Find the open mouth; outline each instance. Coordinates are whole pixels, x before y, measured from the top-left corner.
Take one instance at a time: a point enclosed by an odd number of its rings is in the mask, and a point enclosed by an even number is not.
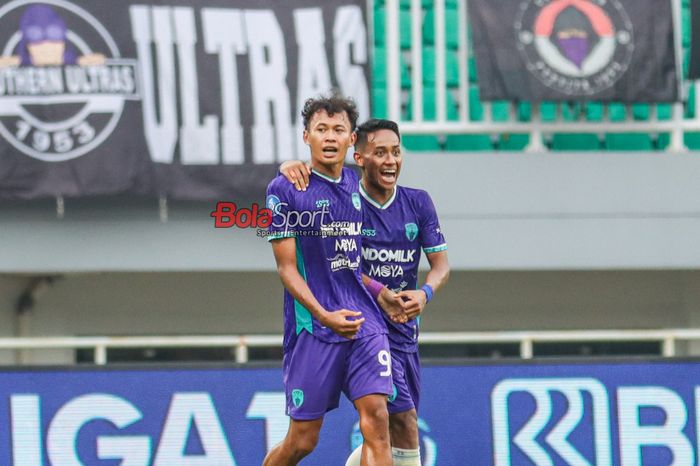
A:
[[[338,149],[337,147],[327,146],[322,148],[323,153],[326,154],[333,155],[338,153]]]
[[[382,180],[387,183],[395,183],[397,178],[397,170],[395,169],[384,169],[379,171],[379,173]]]

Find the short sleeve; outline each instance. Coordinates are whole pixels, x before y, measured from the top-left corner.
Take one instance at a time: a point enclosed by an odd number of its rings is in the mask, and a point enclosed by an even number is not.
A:
[[[419,198],[419,202],[417,206],[420,220],[420,240],[421,246],[426,254],[442,251],[447,249],[447,244],[444,236],[442,232],[434,205],[430,197],[427,192],[421,191]]]
[[[294,198],[289,188],[289,184],[280,180],[284,177],[278,176],[268,186],[266,196],[266,208],[272,212],[272,220],[267,230],[267,240],[270,241],[277,239],[292,237],[296,237],[296,232],[289,228],[287,220],[288,214],[293,208]]]

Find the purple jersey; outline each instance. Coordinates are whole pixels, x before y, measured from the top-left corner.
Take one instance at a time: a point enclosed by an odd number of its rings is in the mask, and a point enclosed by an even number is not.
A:
[[[358,177],[351,169],[343,168],[341,179],[335,180],[313,171],[312,180],[306,192],[298,192],[281,174],[268,185],[266,206],[273,211],[272,225],[268,228],[269,240],[293,236],[296,242],[298,270],[321,305],[328,311],[344,309],[361,312],[365,320],[355,338],[361,338],[371,335],[388,333],[379,308],[362,283],[360,267],[362,235],[362,204],[358,190]],[[285,348],[295,340],[296,336],[304,329],[324,342],[344,342],[348,340],[322,325],[285,289],[284,296]]]
[[[417,289],[418,269],[422,247],[426,254],[446,250],[447,246],[441,230],[433,203],[426,191],[397,186],[391,198],[383,206],[377,203],[360,187],[363,204],[363,254],[362,272],[394,291]],[[393,349],[409,352],[417,351],[417,343],[419,319],[414,319],[404,324],[396,324],[386,317],[390,341]]]

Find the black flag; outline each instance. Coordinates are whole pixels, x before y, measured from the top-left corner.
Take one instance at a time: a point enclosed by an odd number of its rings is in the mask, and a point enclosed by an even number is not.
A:
[[[469,10],[481,97],[485,100],[562,101],[582,101],[591,100],[637,102],[671,102],[677,100],[678,92],[671,0],[612,0],[597,2],[580,0],[535,1],[523,0],[472,0]]]
[[[700,0],[692,0],[690,5],[691,25],[690,59],[689,72],[689,79],[700,79]]]

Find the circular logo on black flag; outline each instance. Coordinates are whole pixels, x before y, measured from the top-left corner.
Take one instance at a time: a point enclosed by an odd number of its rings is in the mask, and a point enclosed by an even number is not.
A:
[[[112,132],[119,121],[126,99],[138,99],[136,60],[122,58],[114,40],[103,25],[87,11],[65,0],[14,0],[0,7],[0,134],[19,151],[34,158],[51,162],[69,160],[83,155],[99,146]]]
[[[544,85],[562,93],[573,96],[590,95],[611,87],[627,70],[634,50],[633,27],[628,15],[618,0],[528,0],[521,3],[515,26],[517,46],[526,63],[527,69],[537,77]]]

